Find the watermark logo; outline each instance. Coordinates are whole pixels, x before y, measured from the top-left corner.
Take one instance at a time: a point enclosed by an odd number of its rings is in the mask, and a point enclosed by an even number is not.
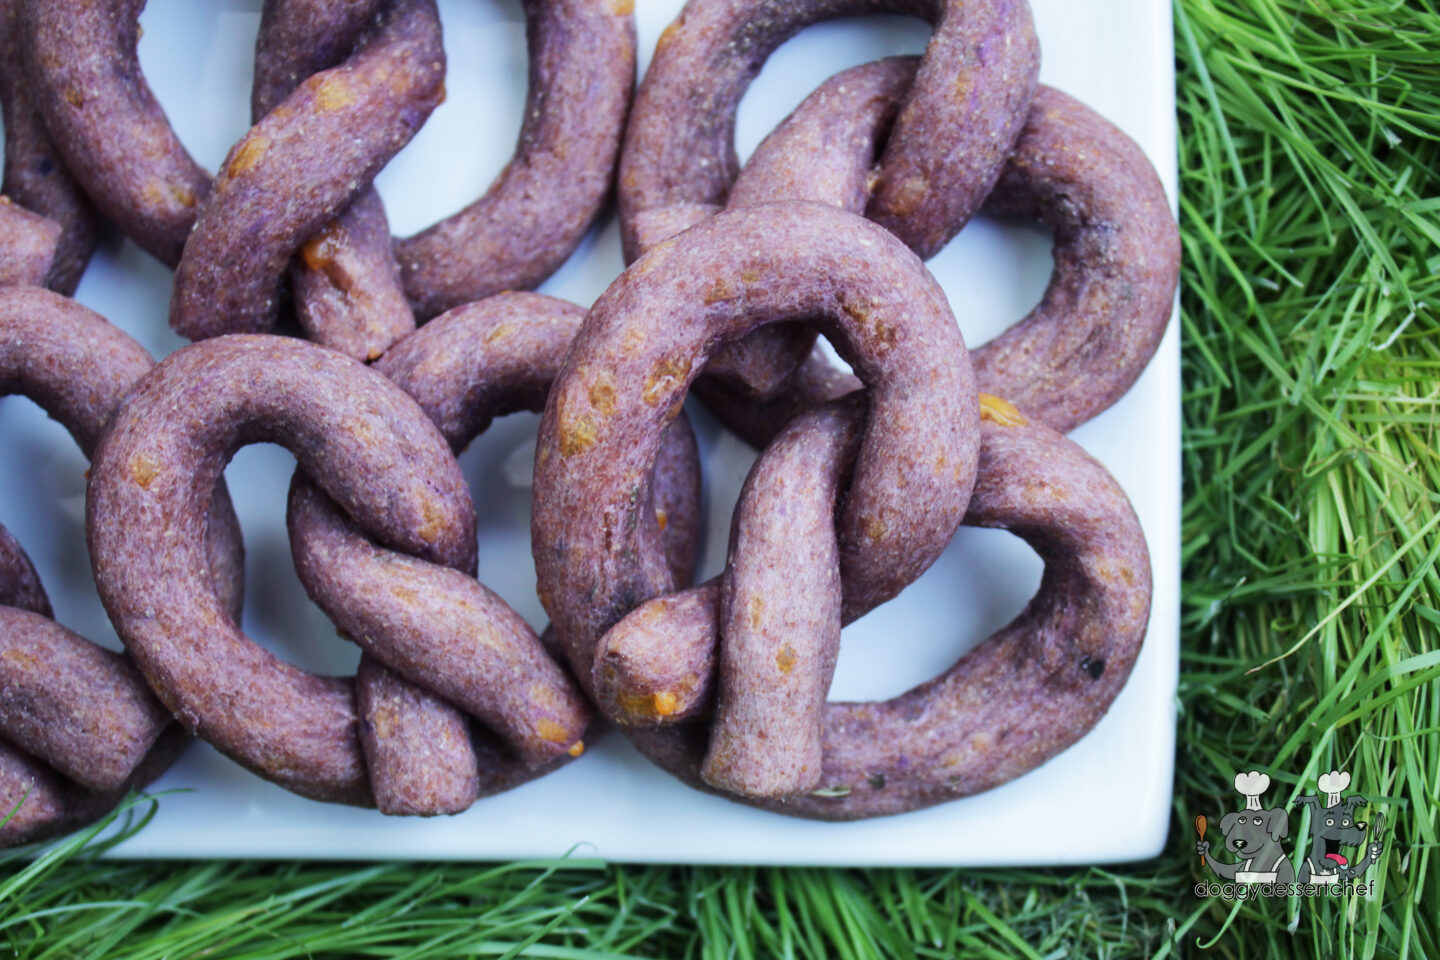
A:
[[[1318,777],[1318,790],[1326,795],[1324,805],[1318,795],[1301,796],[1296,802],[1310,811],[1310,831],[1297,846],[1298,866],[1286,852],[1285,841],[1290,838],[1290,816],[1282,806],[1266,808],[1260,800],[1271,784],[1269,776],[1257,770],[1236,775],[1234,788],[1244,799],[1244,808],[1224,814],[1219,821],[1219,844],[1205,837],[1210,824],[1203,815],[1195,819],[1199,838],[1195,848],[1203,864],[1218,879],[1196,883],[1194,894],[1230,900],[1274,896],[1369,895],[1374,882],[1361,879],[1382,854],[1383,815],[1367,843],[1367,822],[1354,820],[1354,813],[1368,801],[1359,794],[1344,795],[1351,781],[1350,774],[1334,770]]]

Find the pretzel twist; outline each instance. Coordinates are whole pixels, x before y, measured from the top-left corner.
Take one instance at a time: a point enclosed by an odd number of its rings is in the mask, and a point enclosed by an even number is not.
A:
[[[490,724],[527,769],[578,752],[589,712],[577,689],[544,654],[533,634],[475,582],[474,512],[463,479],[446,441],[414,401],[384,376],[330,350],[271,336],[229,336],[194,345],[168,357],[124,403],[97,453],[87,503],[87,530],[102,600],[148,681],[191,729],[260,775],[311,798],[425,813],[454,812],[479,793],[478,766],[457,772],[451,761],[469,749],[463,723],[430,693],[442,694]],[[295,559],[307,586],[373,663],[362,663],[359,714],[355,686],[349,679],[316,676],[284,663],[246,638],[196,574],[197,497],[240,444],[265,440],[287,445],[300,463],[291,494],[291,529],[312,534],[298,538]],[[429,760],[413,752],[418,730],[451,731],[435,740]],[[163,415],[178,405],[188,412],[182,419]],[[355,576],[373,577],[354,596]]]
[[[542,683],[564,683],[527,624],[500,599],[470,577],[395,555],[370,545],[336,507],[307,480],[298,478],[291,495],[290,529],[297,570],[311,597],[367,652],[366,665],[387,657],[376,645],[388,647],[390,661],[419,683],[406,691],[399,676],[367,684],[362,666],[362,732],[379,806],[386,812],[416,812],[416,805],[396,798],[423,791],[424,772],[386,764],[395,774],[383,792],[377,781],[373,730],[381,723],[394,727],[381,700],[430,701],[424,710],[388,711],[423,718],[408,737],[390,737],[410,766],[455,743],[459,755],[452,764],[426,763],[433,770],[475,767],[463,714],[446,704],[455,704],[482,721],[489,732],[478,731],[493,758],[469,775],[475,783],[466,800],[512,787],[547,771],[539,765],[552,757],[557,726],[543,721],[532,730],[525,702],[548,693]],[[455,451],[464,448],[497,416],[520,410],[540,411],[556,370],[585,313],[581,308],[546,296],[505,294],[450,311],[398,345],[375,367],[417,400]],[[673,427],[657,467],[655,512],[666,519],[666,548],[676,577],[688,582],[694,558],[699,500],[698,453],[687,423],[682,418]],[[500,750],[495,731],[522,747],[517,756]],[[479,649],[468,637],[482,637]]]
[[[795,515],[823,518],[835,507],[838,476],[855,449],[854,398],[810,412],[789,423],[763,454],[746,482],[723,589],[710,590],[678,625],[686,634],[687,671],[699,678],[693,697],[715,713],[713,723],[664,727],[673,717],[647,718],[649,726],[630,731],[643,752],[688,782],[739,795],[779,812],[822,819],[847,820],[904,812],[994,788],[1046,762],[1092,729],[1122,689],[1140,649],[1148,621],[1151,586],[1148,550],[1132,508],[1113,478],[1076,444],[992,398],[984,404],[979,472],[964,524],[1013,530],[1039,553],[1047,564],[1039,591],[1019,616],[939,676],[885,702],[823,704],[838,642],[843,580],[833,559],[834,532],[822,522],[796,528]],[[783,612],[768,609],[778,599],[765,574],[786,560],[785,607],[804,606],[824,630],[792,630]],[[635,683],[611,695],[634,704],[666,697],[668,691]],[[627,619],[606,637],[612,653],[631,656]],[[798,670],[802,656],[818,658],[827,669],[817,676]],[[666,630],[662,612],[650,611],[649,630]],[[808,483],[812,475],[828,477],[829,483]],[[643,606],[630,619],[647,617]]]
[[[316,236],[336,215],[343,212],[395,153],[409,141],[442,98],[444,61],[439,22],[433,0],[389,0],[358,42],[356,52],[341,64],[311,75],[249,130],[229,152],[198,215],[177,271],[170,313],[171,327],[192,341],[225,333],[264,332],[275,325],[284,270],[301,245],[314,238],[302,258],[322,272],[338,261],[326,245],[338,242],[336,230]],[[341,325],[330,337],[362,358],[373,358],[408,326],[402,313],[393,327],[382,303],[378,319],[337,309]],[[369,231],[387,242],[387,228]],[[302,318],[317,319],[313,309],[302,309]],[[351,223],[339,229],[364,230],[364,224]],[[365,329],[371,322],[381,325],[376,332]],[[375,208],[362,204],[359,215]]]
[[[537,286],[569,256],[594,221],[609,189],[634,81],[635,47],[632,5],[618,0],[539,0],[525,5],[531,57],[530,93],[515,156],[484,197],[391,249],[388,223],[370,181],[443,98],[443,52],[434,0],[369,0],[356,4],[318,4],[311,0],[267,0],[262,16],[252,103],[255,125],[233,148],[214,181],[186,152],[145,83],[135,52],[140,0],[41,0],[26,5],[22,35],[37,108],[76,178],[105,214],[161,262],[179,267],[171,326],[192,339],[228,333],[268,331],[275,321],[285,267],[299,253],[294,275],[299,318],[312,338],[361,359],[375,359],[414,326],[410,308],[422,319],[500,291]]]

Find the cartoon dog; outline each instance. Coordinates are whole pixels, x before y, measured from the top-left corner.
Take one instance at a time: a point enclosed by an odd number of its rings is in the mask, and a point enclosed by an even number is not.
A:
[[[1342,883],[1360,877],[1380,856],[1384,847],[1378,840],[1367,845],[1365,841],[1367,822],[1354,820],[1354,810],[1368,801],[1356,793],[1342,799],[1342,794],[1352,780],[1347,772],[1332,771],[1317,778],[1319,789],[1326,793],[1326,805],[1322,807],[1317,795],[1300,796],[1297,802],[1310,808],[1311,815],[1310,830],[1311,840],[1310,851],[1300,869],[1298,882],[1322,884]],[[1360,862],[1350,864],[1341,847],[1367,847]]]
[[[1226,814],[1220,821],[1220,828],[1225,840],[1224,847],[1239,859],[1234,863],[1224,863],[1209,855],[1210,841],[1197,841],[1196,849],[1217,876],[1240,883],[1289,883],[1295,880],[1294,868],[1285,855],[1281,842],[1288,837],[1288,816],[1283,808],[1261,810],[1259,797],[1270,786],[1270,778],[1259,770],[1236,775],[1235,784],[1236,791],[1246,797],[1246,809]]]

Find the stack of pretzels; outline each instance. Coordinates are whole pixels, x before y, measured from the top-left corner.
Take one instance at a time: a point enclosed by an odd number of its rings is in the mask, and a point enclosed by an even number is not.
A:
[[[452,814],[576,759],[609,720],[655,763],[698,788],[786,814],[837,821],[899,813],[995,787],[1043,763],[1087,733],[1122,689],[1145,636],[1151,593],[1148,549],[1129,501],[1105,469],[1063,434],[1116,403],[1154,354],[1170,314],[1178,271],[1178,233],[1159,179],[1138,146],[1082,103],[1037,83],[1039,48],[1025,0],[691,0],[663,35],[637,92],[632,0],[526,0],[531,85],[516,156],[470,207],[408,239],[393,238],[373,179],[444,98],[445,58],[435,0],[265,0],[256,54],[251,126],[213,175],[193,162],[146,85],[135,53],[141,0],[0,0],[6,196],[0,204],[0,394],[23,393],[67,427],[90,460],[85,527],[97,588],[126,652],[111,653],[59,626],[24,550],[0,527],[0,817],[0,844],[28,842],[90,821],[162,772],[193,734],[298,795],[411,815]],[[1040,590],[1016,619],[935,678],[885,703],[827,703],[843,626],[898,595],[939,557],[960,525],[1008,528],[1045,561]],[[287,518],[295,566],[308,593],[363,655],[354,678],[320,677],[283,662],[242,633],[243,546],[221,473],[240,446],[278,442],[296,455]],[[549,626],[541,635],[476,579],[476,517],[455,456],[498,415],[542,410],[534,470],[533,555]],[[873,10],[917,14],[935,26],[924,56],[884,60],[838,74],[810,95],[740,167],[733,146],[736,105],[770,53],[806,24]],[[994,341],[969,352],[944,295],[923,264],[981,211],[1041,221],[1054,231],[1054,272],[1040,305]],[[106,220],[176,272],[169,323],[194,342],[156,364],[131,338],[70,298]],[[724,573],[694,585],[703,467],[683,406],[691,387],[718,419],[761,450],[739,496]],[[615,188],[628,267],[589,309],[529,292],[566,261]],[[818,333],[852,369],[832,366]]]

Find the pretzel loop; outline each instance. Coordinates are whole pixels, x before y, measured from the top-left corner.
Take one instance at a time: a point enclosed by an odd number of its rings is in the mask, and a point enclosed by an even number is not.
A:
[[[384,376],[330,350],[270,336],[230,336],[194,345],[167,357],[123,405],[102,442],[90,480],[86,524],[101,596],[118,631],[153,687],[190,728],[254,771],[308,797],[364,805],[393,799],[378,786],[411,779],[423,789],[395,799],[394,812],[453,812],[475,797],[478,776],[455,776],[446,758],[469,743],[438,742],[431,773],[396,776],[365,761],[416,760],[385,741],[408,739],[434,706],[398,686],[400,677],[428,693],[427,679],[458,699],[460,691],[435,679],[469,663],[469,699],[460,704],[490,721],[525,766],[533,768],[578,748],[589,713],[577,690],[547,659],[523,623],[502,638],[483,608],[478,618],[465,606],[487,596],[475,580],[474,512],[462,476],[445,440],[413,400]],[[294,451],[300,466],[291,496],[292,524],[329,530],[306,548],[361,570],[384,570],[341,621],[376,664],[362,664],[362,675],[375,683],[361,695],[372,712],[363,731],[352,680],[313,675],[282,662],[244,636],[196,574],[197,498],[240,444],[269,440]],[[320,566],[297,549],[297,561],[319,597],[325,588],[312,575]],[[433,645],[405,644],[407,636],[444,628]],[[451,723],[452,741],[465,731]]]

